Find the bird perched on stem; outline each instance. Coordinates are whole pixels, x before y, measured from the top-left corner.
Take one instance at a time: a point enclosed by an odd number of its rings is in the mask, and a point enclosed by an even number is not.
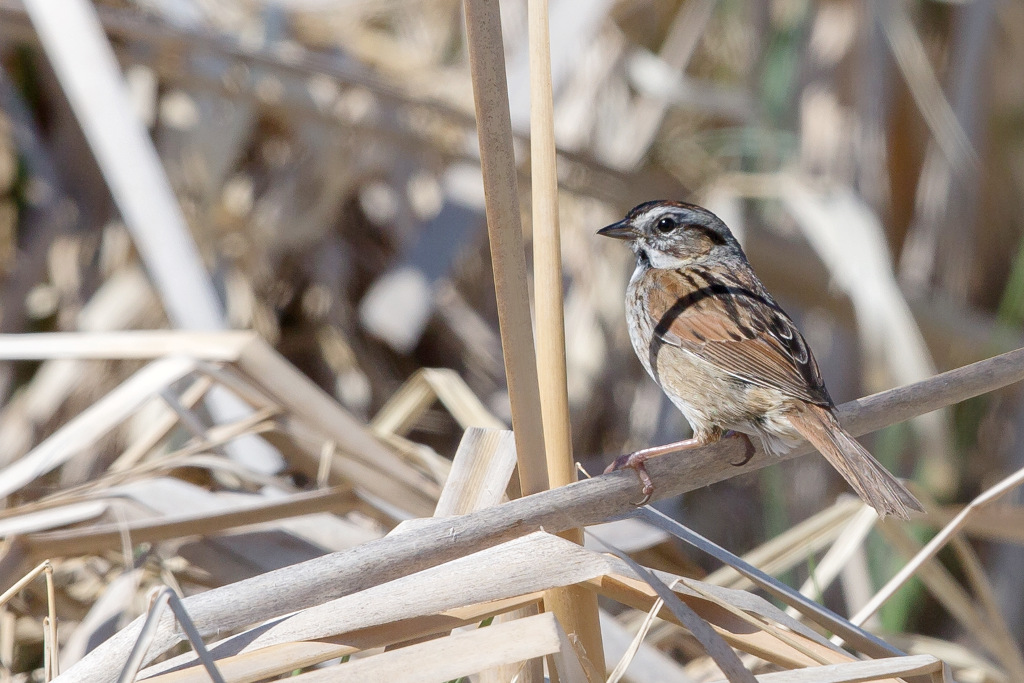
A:
[[[633,208],[623,220],[599,230],[597,234],[627,241],[638,261],[626,291],[626,314],[631,342],[642,364],[693,427],[693,438],[620,456],[605,472],[628,467],[637,471],[647,502],[654,488],[644,463],[653,456],[717,442],[722,436],[757,437],[768,455],[783,454],[806,439],[838,470],[860,496],[882,516],[891,515],[908,520],[910,511],[923,510],[914,496],[838,423],[834,407],[809,347],[791,319],[774,300],[753,271],[741,247],[723,221],[703,207],[675,201],[651,201]],[[754,450],[748,439],[748,460]]]

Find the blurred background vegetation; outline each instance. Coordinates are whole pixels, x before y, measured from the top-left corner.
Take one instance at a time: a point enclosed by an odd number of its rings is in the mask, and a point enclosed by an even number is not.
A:
[[[1024,4],[1013,0],[821,0],[552,0],[551,33],[564,273],[568,376],[575,457],[594,474],[616,453],[685,437],[688,426],[643,372],[629,347],[621,304],[632,257],[593,233],[641,201],[660,198],[696,200],[720,214],[737,233],[759,275],[804,330],[837,403],[914,380],[1023,345],[1024,302]],[[368,421],[419,368],[450,367],[501,421],[509,418],[483,209],[463,15],[458,0],[110,0],[95,5],[232,327],[255,330],[354,414]],[[0,0],[0,332],[156,329],[170,325],[158,298],[140,273],[141,263],[59,81],[20,2]],[[1024,401],[1015,387],[877,434],[865,442],[881,461],[947,506],[961,504],[1023,463]],[[821,459],[800,459],[658,505],[740,554],[830,504],[846,487]],[[92,363],[65,394],[47,404],[29,401],[36,365],[7,364],[0,373],[0,465],[11,463],[139,366]],[[525,1],[501,1],[513,128],[517,131],[524,224],[529,235],[529,88]],[[1013,633],[1024,633],[1023,549],[995,533],[975,542]],[[912,589],[884,615],[886,627],[956,640],[959,633]],[[464,431],[446,410],[435,406],[405,436],[418,446],[451,457]],[[114,435],[88,462],[65,466],[42,488],[71,487],[104,468],[128,437]],[[893,558],[874,552],[877,577],[891,575]]]

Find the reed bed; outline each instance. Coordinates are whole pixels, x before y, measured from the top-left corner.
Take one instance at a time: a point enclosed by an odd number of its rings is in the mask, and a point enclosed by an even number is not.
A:
[[[1024,680],[1024,619],[1020,387],[1024,374],[1020,85],[1024,11],[1015,3],[936,3],[497,0],[198,2],[0,0],[0,681],[462,681],[999,682]],[[759,451],[741,469],[733,440],[651,461],[656,504],[642,509],[632,472],[590,477],[621,451],[685,437],[686,425],[632,357],[621,308],[630,255],[593,234],[634,204],[656,197],[699,200],[733,226],[760,275],[806,332],[847,427],[912,486],[928,511],[907,524],[880,520],[807,448],[772,460]]]

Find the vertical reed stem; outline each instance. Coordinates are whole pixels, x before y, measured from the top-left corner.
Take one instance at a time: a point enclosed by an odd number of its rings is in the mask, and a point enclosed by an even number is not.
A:
[[[558,215],[558,189],[553,121],[553,98],[551,76],[548,0],[529,0],[530,110],[532,212],[538,371],[548,476],[551,489],[577,481],[572,452],[570,416],[567,397],[561,251]],[[567,633],[578,635],[588,657],[603,677],[605,668],[596,594],[579,586],[569,586],[545,592],[545,609],[554,613]],[[582,529],[571,529],[560,534],[577,543],[582,543]]]
[[[487,220],[500,330],[512,415],[522,493],[527,495],[548,489],[536,361],[528,296],[527,276],[509,108],[501,27],[497,0],[466,0],[465,7],[469,53],[478,131]]]
[[[555,151],[547,0],[528,0],[530,57],[531,177],[536,326],[538,371],[549,481],[551,488],[575,482],[577,478],[573,463],[566,377],[562,271],[558,210],[558,192]]]

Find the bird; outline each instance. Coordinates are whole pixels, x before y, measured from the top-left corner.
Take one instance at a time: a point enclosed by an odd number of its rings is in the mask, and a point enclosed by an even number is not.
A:
[[[636,205],[622,220],[599,230],[598,235],[626,241],[636,256],[636,266],[626,289],[625,308],[630,341],[642,365],[693,427],[693,438],[663,446],[656,446],[620,456],[605,471],[634,468],[642,483],[645,505],[655,488],[644,464],[650,457],[716,442],[724,437],[746,438],[747,461],[754,453],[750,437],[758,439],[767,455],[782,455],[805,440],[814,446],[881,517],[889,515],[906,520],[912,511],[924,511],[918,500],[839,424],[833,403],[808,344],[789,315],[784,312],[754,272],[737,240],[721,218],[701,206],[678,201],[658,200]]]

